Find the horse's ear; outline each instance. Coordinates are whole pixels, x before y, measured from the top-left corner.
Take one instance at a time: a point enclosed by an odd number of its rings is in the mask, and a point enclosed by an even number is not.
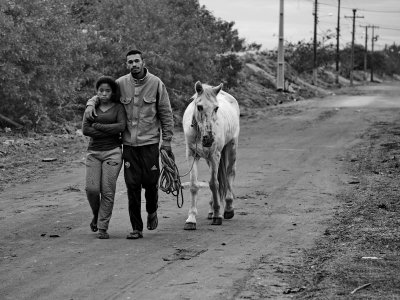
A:
[[[202,85],[200,81],[197,81],[195,84],[195,89],[198,94],[201,94],[203,92],[203,88]]]
[[[219,84],[221,85],[212,88],[216,96],[219,92],[220,92],[223,86],[223,83]]]

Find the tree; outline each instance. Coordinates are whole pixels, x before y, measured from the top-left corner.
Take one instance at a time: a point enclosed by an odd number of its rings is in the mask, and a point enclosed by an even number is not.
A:
[[[40,126],[51,126],[51,120],[56,120],[61,116],[67,116],[66,108],[71,107],[70,102],[76,95],[76,83],[77,75],[81,70],[81,64],[86,58],[82,57],[85,47],[84,40],[77,27],[72,25],[68,16],[69,8],[60,0],[51,1],[47,0],[20,0],[18,1],[3,1],[0,5],[0,62],[2,73],[0,80],[1,89],[0,96],[6,105],[1,105],[0,112],[12,118],[21,119],[35,127]]]
[[[382,72],[389,75],[398,74],[400,74],[400,46],[393,43],[395,44],[393,44],[389,46],[386,45],[382,53],[384,57],[384,61],[383,68]],[[375,56],[374,59],[378,59]]]
[[[94,81],[101,75],[108,75],[116,77],[126,74],[125,53],[132,48],[144,50],[146,63],[151,72],[161,77],[170,93],[173,107],[179,111],[185,105],[185,101],[193,92],[194,81],[200,80],[211,84],[222,79],[227,87],[235,85],[235,79],[242,66],[232,53],[245,50],[247,46],[234,27],[234,22],[227,22],[216,18],[196,0],[115,0],[111,1],[91,0],[3,0],[0,5],[0,96],[5,105],[0,106],[0,112],[10,118],[31,124],[36,130],[47,130],[68,120],[79,122],[87,99],[94,94]],[[257,44],[248,46],[257,49]]]

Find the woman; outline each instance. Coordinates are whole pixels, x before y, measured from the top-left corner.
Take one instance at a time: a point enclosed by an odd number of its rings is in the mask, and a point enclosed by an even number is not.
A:
[[[126,115],[124,107],[119,101],[117,94],[118,88],[117,84],[113,78],[107,76],[103,76],[98,79],[95,85],[99,102],[97,109],[97,115],[92,122],[84,116],[82,127],[83,134],[90,137],[86,159],[86,194],[93,213],[93,218],[90,227],[93,232],[99,231],[98,236],[99,239],[108,239],[109,235],[107,232],[113,209],[116,186],[117,179],[122,166],[121,135],[125,128],[126,124]]]

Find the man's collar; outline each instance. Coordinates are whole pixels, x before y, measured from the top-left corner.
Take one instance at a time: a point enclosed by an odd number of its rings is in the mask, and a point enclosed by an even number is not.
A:
[[[132,80],[135,84],[139,84],[145,82],[147,80],[149,73],[147,69],[147,68],[144,67],[144,77],[140,79],[137,79],[133,77],[131,73],[130,72],[130,76]]]

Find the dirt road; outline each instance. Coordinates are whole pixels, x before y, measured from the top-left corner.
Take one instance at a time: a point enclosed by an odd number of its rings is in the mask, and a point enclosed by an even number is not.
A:
[[[323,233],[325,223],[332,215],[337,205],[336,194],[353,179],[342,170],[346,149],[356,144],[361,133],[373,123],[398,113],[400,106],[400,87],[392,86],[364,87],[372,91],[370,96],[337,96],[291,103],[246,114],[242,117],[236,185],[235,216],[232,220],[224,220],[222,226],[211,226],[206,218],[210,194],[207,189],[200,190],[199,213],[197,231],[183,231],[189,205],[189,192],[184,193],[185,205],[180,210],[172,196],[161,193],[159,213],[159,228],[154,231],[144,231],[144,239],[126,241],[125,236],[130,230],[127,208],[127,199],[122,173],[119,179],[115,206],[109,230],[111,239],[99,241],[89,228],[90,210],[84,192],[84,166],[81,160],[76,162],[75,167],[62,168],[40,181],[8,188],[0,194],[0,299],[175,299],[283,299],[291,297],[283,293],[289,286],[282,271],[295,264],[304,249],[311,246],[316,237]],[[183,133],[178,132],[175,139],[174,152],[182,174],[188,170],[184,157]],[[206,166],[201,164],[200,180],[208,181]]]

